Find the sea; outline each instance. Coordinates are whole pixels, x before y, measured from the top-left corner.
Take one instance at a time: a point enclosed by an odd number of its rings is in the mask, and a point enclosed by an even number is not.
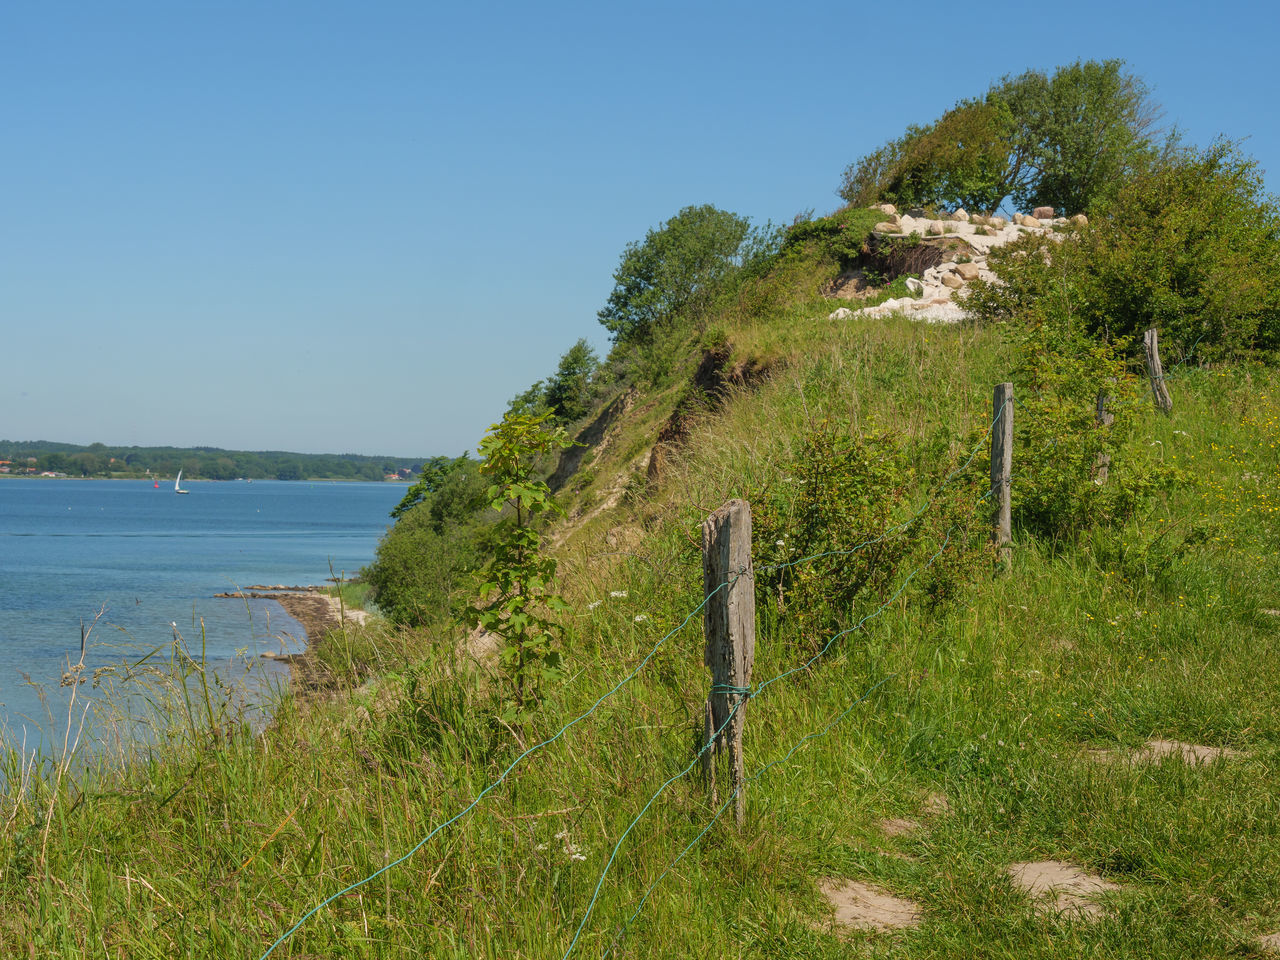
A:
[[[305,630],[274,601],[214,597],[254,585],[312,585],[355,576],[370,560],[406,487],[390,483],[279,481],[184,482],[188,495],[177,495],[172,483],[137,480],[87,480],[52,478],[0,479],[0,734],[6,747],[32,752],[64,749],[69,735],[82,738],[81,750],[93,748],[103,699],[116,700],[111,709],[144,712],[165,699],[162,674],[177,669],[191,678],[198,664],[220,704],[259,710],[285,680],[287,668],[261,655],[297,653],[305,647]]]

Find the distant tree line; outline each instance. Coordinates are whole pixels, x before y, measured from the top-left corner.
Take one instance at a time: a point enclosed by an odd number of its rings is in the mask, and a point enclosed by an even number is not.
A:
[[[87,446],[45,441],[0,441],[0,461],[7,461],[9,475],[51,472],[77,477],[172,477],[181,469],[185,479],[232,480],[240,478],[292,480],[333,479],[379,481],[392,474],[406,480],[420,475],[426,464],[451,458],[417,458],[347,454],[308,454],[279,451],[236,451],[210,447],[193,448],[116,446],[94,443]]]

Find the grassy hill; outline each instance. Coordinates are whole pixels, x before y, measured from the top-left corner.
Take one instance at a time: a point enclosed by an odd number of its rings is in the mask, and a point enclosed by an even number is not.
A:
[[[1277,727],[1277,379],[1275,369],[1247,362],[1183,363],[1171,371],[1172,417],[1132,402],[1130,440],[1113,451],[1110,483],[1125,484],[1130,463],[1178,470],[1125,516],[1047,535],[1019,527],[1008,575],[992,576],[986,455],[993,383],[1021,376],[1026,352],[998,326],[926,326],[900,318],[833,321],[821,289],[836,265],[814,254],[761,281],[682,336],[668,377],[620,389],[603,437],[562,487],[568,517],[554,532],[565,599],[564,681],[551,686],[538,714],[517,727],[499,721],[505,683],[461,631],[377,629],[333,633],[322,649],[338,683],[328,698],[285,698],[271,729],[258,735],[223,712],[219,687],[196,695],[190,723],[176,719],[161,751],[107,754],[84,776],[60,778],[53,757],[38,771],[11,753],[0,855],[0,938],[6,954],[46,956],[259,956],[301,920],[272,956],[675,956],[844,957],[852,950],[888,956],[1237,956],[1257,954],[1259,937],[1278,930]],[[700,520],[733,496],[755,504],[761,625],[746,725],[747,817],[740,830],[700,784],[697,761],[709,679],[702,662]],[[1097,914],[1044,912],[1010,880],[1010,865],[1052,860],[1075,865],[1116,885]],[[844,532],[901,530],[867,567],[860,552],[798,564],[789,580],[768,569],[822,544],[823,499],[799,489],[822,476],[853,500]],[[919,924],[888,933],[837,926],[824,893],[853,880],[911,902]],[[1232,750],[1204,764],[1142,753],[1156,739]],[[1014,470],[1015,498],[1036,451],[1020,447]],[[1029,403],[1014,424],[1055,413]]]
[[[366,585],[387,617],[333,631],[310,654],[324,688],[284,695],[266,731],[244,722],[234,689],[182,650],[92,679],[120,692],[143,684],[158,711],[151,745],[114,739],[109,716],[91,728],[111,746],[85,757],[74,703],[58,756],[7,755],[0,841],[0,954],[63,957],[902,957],[1263,957],[1280,938],[1280,712],[1280,518],[1275,491],[1280,469],[1280,306],[1270,266],[1280,261],[1275,205],[1229,149],[1161,154],[1130,136],[1081,226],[1053,223],[979,259],[926,210],[937,239],[879,227],[891,211],[854,207],[766,232],[713,208],[688,208],[624,253],[604,321],[618,335],[611,356],[595,367],[580,343],[551,381],[515,398],[506,423],[538,421],[578,439],[558,457],[519,455],[521,509],[491,510],[498,459],[444,463],[409,491]],[[701,522],[735,497],[752,504],[754,573],[722,586],[754,590],[758,637],[744,717],[745,819],[737,826],[725,784],[714,800],[700,776],[710,678],[704,662]],[[1002,154],[1000,95],[1054,88],[1030,73],[868,157],[847,174],[849,191],[936,200],[959,184],[998,205],[1009,178],[973,186]],[[543,618],[554,624],[533,645],[559,668],[516,708],[512,669],[521,654],[456,611],[479,596],[503,549],[557,569],[535,578],[497,634]],[[894,299],[911,312],[907,280],[964,258],[993,274],[970,285],[974,320],[952,326],[837,311]],[[1014,384],[1013,552],[1005,564],[991,547],[993,387]],[[1161,328],[1173,413],[1155,410],[1133,335]],[[968,167],[957,160],[952,128],[995,137]],[[524,525],[547,480],[564,516]],[[1020,182],[1021,195],[1073,186],[1071,169],[1050,183]],[[1097,64],[1062,71],[1073,84]]]

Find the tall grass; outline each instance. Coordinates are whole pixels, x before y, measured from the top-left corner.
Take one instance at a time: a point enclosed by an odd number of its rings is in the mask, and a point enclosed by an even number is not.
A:
[[[836,324],[809,302],[768,323],[734,329],[738,349],[775,352],[780,371],[758,391],[737,395],[698,425],[661,486],[641,487],[564,544],[561,567],[569,615],[565,681],[553,689],[538,720],[517,731],[496,721],[502,682],[460,651],[464,637],[346,626],[338,689],[328,698],[280,699],[268,730],[246,725],[186,648],[167,654],[189,681],[169,688],[151,742],[60,779],[12,751],[0,828],[0,955],[69,957],[258,957],[315,905],[390,864],[467,806],[528,748],[551,737],[650,657],[636,676],[552,742],[530,754],[482,802],[403,863],[332,901],[274,950],[277,957],[560,957],[569,947],[598,883],[600,893],[572,956],[845,957],[852,950],[895,957],[1027,956],[1189,957],[1248,955],[1256,935],[1280,928],[1275,898],[1280,860],[1275,782],[1280,631],[1275,487],[1280,421],[1275,372],[1259,368],[1183,369],[1172,419],[1143,414],[1141,439],[1185,467],[1195,480],[1122,529],[1089,533],[1068,549],[1019,537],[1010,577],[975,576],[955,602],[928,612],[911,586],[817,661],[749,702],[746,735],[749,816],[741,832],[722,822],[694,777],[678,778],[656,798],[603,871],[625,828],[696,752],[707,683],[698,618],[655,648],[702,600],[697,522],[721,502],[777,483],[806,426],[826,418],[860,431],[901,433],[917,474],[906,503],[921,504],[940,458],[985,425],[992,383],[1006,378],[1010,358],[993,332],[882,321]],[[1007,863],[1053,857],[1078,861],[1123,885],[1112,912],[1097,924],[1039,919],[1003,874]],[[832,932],[816,881],[829,875],[867,881],[921,903],[925,923],[895,935]],[[1246,757],[1211,765],[1100,763],[1089,749],[1126,750],[1156,736],[1240,748]],[[764,680],[800,663],[789,625],[765,613],[754,674]],[[887,816],[917,820],[916,832],[889,838],[877,826]],[[929,812],[928,795],[945,794],[951,813]]]

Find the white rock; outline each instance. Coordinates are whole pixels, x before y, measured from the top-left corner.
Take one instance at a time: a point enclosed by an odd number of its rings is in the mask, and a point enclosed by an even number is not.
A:
[[[955,211],[952,215],[952,219],[959,221],[968,221],[971,219],[969,214],[962,208]]]
[[[924,285],[919,279],[913,278],[907,278],[905,284],[909,292],[919,297],[924,291]]]
[[[845,307],[840,307],[828,316],[828,320],[843,320],[853,316],[853,311]]]
[[[942,221],[931,221],[928,226],[927,231],[927,235],[934,236],[940,236],[944,234],[944,227]]]

